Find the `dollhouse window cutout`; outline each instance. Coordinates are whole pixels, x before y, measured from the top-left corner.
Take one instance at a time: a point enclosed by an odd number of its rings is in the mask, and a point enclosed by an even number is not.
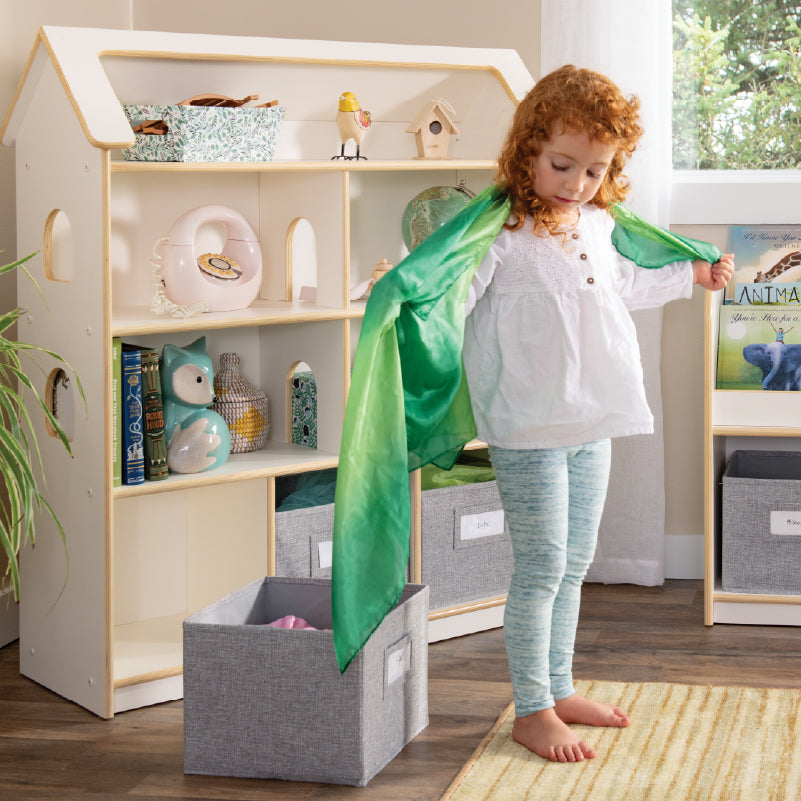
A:
[[[63,369],[55,368],[49,373],[45,389],[45,400],[47,407],[61,426],[67,438],[71,443],[75,433],[75,402],[71,379]],[[48,434],[53,437],[57,437],[56,432],[49,420],[46,419],[46,429]]]
[[[74,245],[71,225],[67,214],[59,209],[55,209],[49,215],[45,224],[43,239],[43,260],[44,274],[48,280],[70,283],[74,276]]]
[[[316,300],[317,278],[317,253],[316,236],[312,225],[306,218],[297,217],[290,224],[287,230],[286,241],[287,299],[292,301],[303,300]]]

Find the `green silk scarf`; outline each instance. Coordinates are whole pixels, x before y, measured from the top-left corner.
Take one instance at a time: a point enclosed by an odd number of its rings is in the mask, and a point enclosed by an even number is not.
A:
[[[399,598],[406,582],[411,522],[408,473],[430,463],[450,470],[465,444],[477,434],[462,362],[466,298],[474,272],[510,214],[510,200],[502,190],[492,185],[476,197],[465,208],[426,239],[374,286],[366,308],[354,362],[343,428],[335,497],[332,582],[333,637],[338,665],[343,672]],[[643,267],[654,267],[685,259],[719,260],[721,251],[709,244],[682,238],[647,223],[619,205],[612,210],[616,221],[613,243],[620,252]]]

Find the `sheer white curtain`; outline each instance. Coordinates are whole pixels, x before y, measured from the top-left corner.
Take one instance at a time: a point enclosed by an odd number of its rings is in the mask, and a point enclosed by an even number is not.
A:
[[[666,0],[541,0],[541,75],[567,63],[600,71],[614,80],[626,95],[637,94],[641,101],[641,116],[645,133],[626,172],[634,188],[626,204],[648,219],[667,227],[669,203],[671,158],[671,3]],[[661,343],[661,310],[636,313],[635,317],[643,362],[648,399],[655,418],[655,434],[614,440],[612,473],[596,558],[586,579],[609,583],[661,584],[664,579],[664,536],[665,506],[660,365]]]

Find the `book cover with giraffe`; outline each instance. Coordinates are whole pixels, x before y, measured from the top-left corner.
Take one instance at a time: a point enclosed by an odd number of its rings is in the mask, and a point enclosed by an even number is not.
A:
[[[736,268],[731,285],[733,289],[726,297],[737,305],[770,305],[801,306],[801,225],[745,225],[731,226],[729,230],[730,250],[734,253]]]

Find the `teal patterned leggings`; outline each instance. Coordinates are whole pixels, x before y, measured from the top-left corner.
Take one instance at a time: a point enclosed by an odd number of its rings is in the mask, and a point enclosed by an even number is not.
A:
[[[504,615],[505,640],[517,717],[522,717],[554,706],[554,700],[573,695],[572,660],[580,603],[581,586],[594,554],[608,483],[612,444],[606,439],[574,447],[534,450],[513,450],[490,447],[490,455],[513,545],[514,569]]]

